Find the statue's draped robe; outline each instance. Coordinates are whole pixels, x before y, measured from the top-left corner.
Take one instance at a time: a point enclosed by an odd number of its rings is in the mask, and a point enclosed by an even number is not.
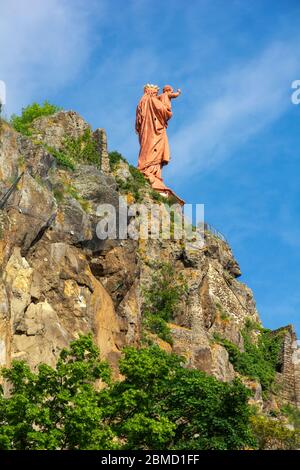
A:
[[[137,106],[136,117],[136,130],[139,136],[140,148],[138,163],[138,167],[143,174],[148,178],[154,189],[163,191],[168,189],[163,183],[161,174],[162,166],[168,164],[170,157],[170,151],[166,131],[168,120],[172,117],[172,113],[157,96],[146,91]]]

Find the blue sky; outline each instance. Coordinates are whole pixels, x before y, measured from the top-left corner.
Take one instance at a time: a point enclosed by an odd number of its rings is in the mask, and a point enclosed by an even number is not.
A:
[[[243,272],[242,280],[253,289],[259,311],[266,327],[274,328],[290,323],[295,325],[300,337],[300,155],[300,107],[291,103],[291,82],[300,78],[300,2],[296,0],[151,0],[0,0],[0,77],[7,85],[7,113],[16,112],[29,103],[46,99],[65,108],[77,110],[95,127],[106,127],[110,149],[121,151],[133,164],[137,161],[138,145],[134,129],[135,108],[144,83],[171,84],[182,89],[182,96],[173,103],[174,116],[168,130],[173,161],[165,171],[166,183],[189,203],[205,203],[206,220],[226,235]]]

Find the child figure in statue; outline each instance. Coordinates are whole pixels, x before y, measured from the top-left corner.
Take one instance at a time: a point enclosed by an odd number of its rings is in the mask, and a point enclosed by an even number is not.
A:
[[[179,88],[176,93],[170,85],[165,85],[163,89],[163,93],[157,97],[160,99],[170,112],[171,112],[171,99],[177,98],[181,93],[181,91]]]

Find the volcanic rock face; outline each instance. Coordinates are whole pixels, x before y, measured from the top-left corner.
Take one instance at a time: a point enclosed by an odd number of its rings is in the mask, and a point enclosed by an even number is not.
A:
[[[86,165],[71,174],[57,168],[55,159],[33,139],[28,139],[16,133],[3,122],[1,129],[0,157],[1,161],[1,196],[11,187],[15,177],[24,170],[24,175],[14,190],[1,213],[1,230],[0,251],[1,271],[0,304],[1,311],[0,342],[0,358],[2,364],[9,364],[13,358],[25,359],[33,367],[42,361],[54,365],[61,349],[80,334],[92,331],[103,355],[115,365],[119,354],[120,332],[119,322],[112,299],[103,285],[92,273],[89,260],[94,250],[101,250],[103,243],[95,238],[95,209],[100,202],[118,203],[118,195],[111,177],[106,177],[96,168]],[[46,143],[59,148],[64,128],[66,134],[77,136],[87,128],[87,124],[74,113],[59,113],[53,117],[40,119],[35,122],[41,140],[45,139]],[[55,198],[55,189],[61,185],[69,187],[71,181],[77,193],[75,197],[67,193],[59,203]],[[81,197],[90,205],[91,213],[87,213],[79,202]]]
[[[141,344],[143,286],[149,285],[157,263],[164,261],[172,264],[176,273],[182,275],[187,285],[186,299],[180,303],[170,326],[173,339],[173,346],[158,340],[160,346],[186,357],[188,367],[201,369],[223,381],[231,381],[236,375],[225,348],[213,340],[215,335],[226,338],[243,350],[243,339],[241,331],[247,320],[260,321],[251,290],[239,281],[240,269],[227,243],[207,231],[204,246],[200,248],[183,244],[178,240],[100,240],[95,233],[98,221],[97,208],[100,204],[110,204],[118,209],[120,203],[117,180],[125,181],[131,175],[128,166],[123,160],[112,175],[105,160],[104,172],[92,165],[78,164],[74,172],[60,167],[47,146],[60,150],[64,137],[78,138],[91,127],[75,112],[60,112],[52,116],[35,119],[33,126],[33,135],[29,138],[20,135],[4,122],[0,129],[0,198],[5,195],[18,175],[25,173],[0,211],[0,364],[9,365],[14,358],[25,359],[33,368],[42,361],[54,366],[60,350],[81,333],[92,332],[103,356],[109,359],[117,374],[118,359],[123,346]],[[289,330],[278,378],[284,385],[288,376],[288,386],[283,393],[285,400],[298,405],[300,401],[300,371],[290,364],[295,351],[291,346],[291,330]],[[99,161],[107,155],[103,131],[92,134],[103,141],[99,148]],[[258,402],[261,398],[259,384],[253,384]],[[149,194],[145,193],[144,204],[149,204]]]

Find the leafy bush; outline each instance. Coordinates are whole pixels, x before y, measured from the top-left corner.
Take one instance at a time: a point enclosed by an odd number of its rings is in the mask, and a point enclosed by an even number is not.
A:
[[[135,202],[137,203],[141,202],[143,197],[142,196],[140,192],[141,186],[132,179],[127,179],[129,180],[124,181],[118,178],[116,178],[116,179],[118,186],[122,193],[127,194],[131,194],[133,197]]]
[[[59,150],[44,144],[44,147],[55,157],[59,164],[69,169],[74,170],[77,162],[82,162],[99,165],[99,153],[97,143],[93,137],[91,129],[87,128],[81,137],[75,138],[67,136],[65,138],[61,148]],[[11,118],[11,125],[19,132],[27,136],[31,136],[33,134],[32,123],[36,118],[43,116],[48,116],[54,114],[62,109],[46,101],[41,105],[34,103],[22,109],[22,113],[21,116],[13,115]]]
[[[112,171],[115,170],[120,162],[121,161],[128,163],[127,162],[126,160],[119,152],[115,151],[111,151],[113,152],[109,152],[109,159],[110,167]]]
[[[99,353],[90,336],[83,336],[71,343],[70,348],[62,351],[55,368],[42,364],[34,374],[23,361],[14,361],[10,369],[2,369],[2,374],[11,387],[8,397],[0,391],[0,449],[16,449],[20,450],[41,449],[55,450],[93,449],[240,449],[255,445],[249,423],[251,411],[247,402],[249,393],[240,382],[222,383],[200,371],[185,369],[182,365],[182,358],[165,352],[155,346],[140,349],[126,348],[120,363],[120,371],[125,379],[121,381],[112,381],[109,365],[99,358]],[[104,386],[95,388],[95,382],[100,379]]]
[[[282,346],[283,336],[284,332],[279,332],[275,334],[270,330],[262,328],[258,325],[248,321],[243,329],[242,334],[244,341],[244,352],[241,352],[236,345],[225,339],[216,336],[215,339],[227,349],[230,361],[233,365],[236,371],[250,378],[259,380],[265,393],[271,390],[274,382],[276,372],[280,365],[280,353]],[[255,329],[259,331],[257,342],[253,342],[252,333]]]
[[[100,158],[96,140],[93,137],[91,130],[89,128],[84,131],[83,135],[77,138],[66,137],[63,146],[63,150],[70,160],[76,162],[83,162],[93,164],[98,166],[100,162]]]
[[[129,193],[133,195],[135,202],[142,202],[144,195],[144,190],[146,190],[150,196],[155,202],[165,204],[171,206],[178,203],[177,199],[170,195],[167,199],[156,191],[152,189],[151,185],[147,178],[143,175],[139,169],[128,163],[128,162],[120,153],[116,151],[109,152],[110,167],[112,171],[115,171],[121,161],[127,163],[129,168],[130,176],[126,181],[124,181],[117,177],[117,183],[119,188],[123,193],[127,194]]]
[[[100,159],[96,140],[93,137],[91,130],[88,127],[83,134],[77,138],[65,137],[60,150],[58,150],[53,147],[46,145],[44,145],[48,152],[52,154],[60,165],[72,170],[75,170],[77,163],[87,163],[95,165],[99,165]]]
[[[215,305],[219,313],[219,316],[221,320],[225,321],[229,321],[230,319],[230,315],[228,313],[219,302],[216,302]]]
[[[50,154],[57,160],[58,164],[73,171],[74,169],[75,171],[76,166],[74,162],[66,152],[57,150],[53,147],[49,146],[45,146],[45,147]]]
[[[153,272],[151,283],[149,287],[143,289],[144,297],[143,315],[144,319],[143,323],[145,328],[156,334],[162,339],[170,343],[172,342],[170,331],[167,324],[173,317],[178,307],[178,304],[187,291],[187,286],[182,276],[177,276],[172,265],[168,263],[161,263],[160,265],[154,266],[155,271]]]
[[[116,178],[118,186],[121,191],[126,194],[131,194],[134,198],[135,202],[141,202],[143,198],[142,188],[143,189],[148,186],[148,189],[151,190],[151,187],[148,181],[140,171],[132,165],[130,165],[124,157],[117,151],[109,152],[109,158],[111,170],[115,171],[121,161],[126,163],[128,166],[130,174],[129,178],[125,181],[120,179],[121,178]]]
[[[172,345],[173,343],[172,335],[171,334],[170,329],[166,321],[162,318],[161,318],[156,314],[152,314],[148,312],[147,312],[144,317],[143,321],[143,325],[145,329],[156,335],[163,340]]]
[[[34,103],[22,109],[21,116],[12,115],[11,120],[11,124],[15,130],[23,134],[23,135],[30,136],[32,133],[31,125],[34,120],[35,119],[42,116],[48,116],[54,114],[62,109],[62,108],[56,106],[51,104],[47,101],[43,101],[45,102],[41,105],[37,103]]]
[[[281,409],[281,412],[288,418],[289,422],[295,429],[300,431],[300,409],[295,407],[290,404],[286,404],[288,405],[284,405]]]
[[[263,450],[292,450],[299,449],[300,445],[300,434],[299,430],[295,430],[289,429],[286,425],[286,423],[276,419],[261,415],[251,416],[250,420],[253,433],[256,439],[258,449]]]

